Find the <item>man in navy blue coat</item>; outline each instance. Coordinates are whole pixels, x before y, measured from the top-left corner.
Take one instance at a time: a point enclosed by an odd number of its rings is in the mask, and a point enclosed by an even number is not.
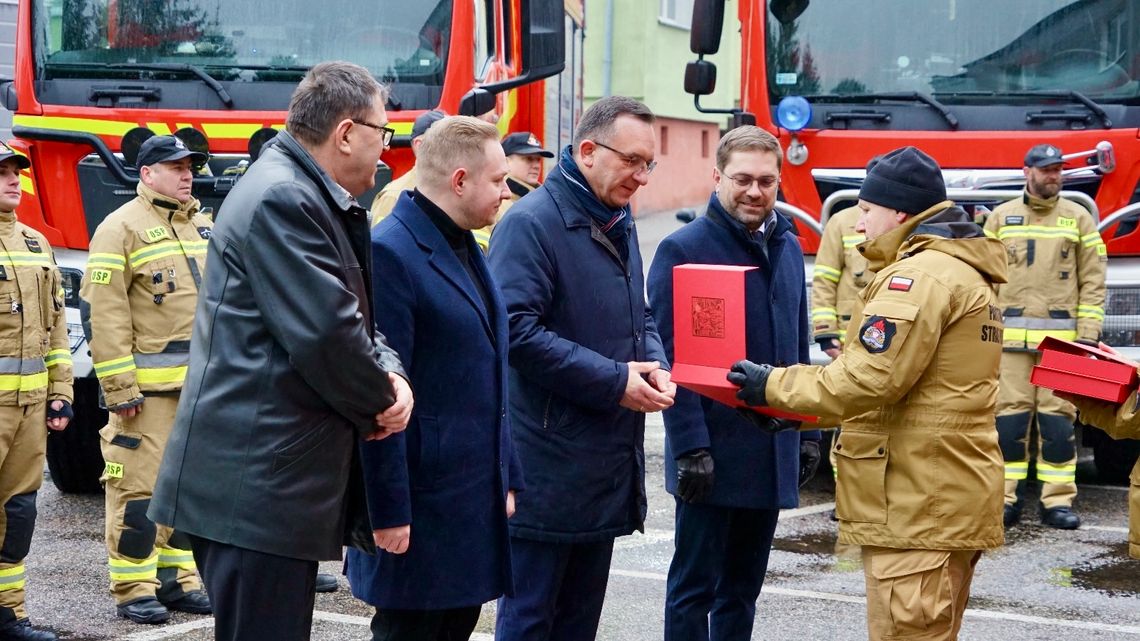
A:
[[[471,232],[490,224],[509,191],[506,186],[507,164],[494,126],[472,117],[450,117],[439,121],[422,137],[417,161],[418,189],[401,195],[392,214],[372,230],[376,321],[400,355],[417,396],[408,430],[384,440],[361,443],[361,453],[370,517],[378,550],[375,556],[350,549],[347,568],[353,595],[377,607],[372,623],[373,639],[387,641],[443,641],[468,638],[476,625],[482,603],[512,592],[507,520],[514,509],[514,492],[522,488],[521,472],[513,450],[506,411],[508,330],[506,308]]]
[[[665,429],[666,489],[676,497],[675,552],[668,575],[665,615],[665,641],[746,641],[751,638],[756,602],[763,583],[779,509],[798,506],[798,485],[810,478],[819,462],[819,431],[767,433],[729,407],[680,388],[673,407],[664,412]],[[688,263],[758,266],[746,276],[746,352],[756,363],[807,363],[809,339],[803,254],[792,225],[774,211],[783,150],[772,135],[752,125],[731,130],[719,143],[713,175],[716,185],[706,215],[667,237],[658,248],[649,273],[648,296],[669,358],[674,355],[673,266]]]
[[[654,116],[642,103],[621,96],[601,99],[583,114],[574,136],[544,184],[517,202],[494,229],[489,256],[491,271],[502,289],[510,320],[510,412],[512,432],[528,483],[510,527],[515,596],[500,599],[496,635],[497,640],[591,641],[595,636],[606,589],[614,538],[642,529],[647,507],[644,485],[644,414],[671,406],[674,393],[663,348],[645,301],[640,251],[629,208],[630,197],[646,183],[655,163]]]

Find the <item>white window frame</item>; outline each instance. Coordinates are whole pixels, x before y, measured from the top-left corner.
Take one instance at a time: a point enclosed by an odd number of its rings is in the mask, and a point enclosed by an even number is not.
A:
[[[691,27],[694,0],[660,0],[658,22],[661,24],[689,31]]]

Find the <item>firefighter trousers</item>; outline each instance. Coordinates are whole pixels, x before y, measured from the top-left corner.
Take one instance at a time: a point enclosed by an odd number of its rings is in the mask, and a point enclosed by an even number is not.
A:
[[[0,516],[0,620],[0,626],[12,621],[26,618],[25,601],[25,571],[24,560],[28,553],[36,519],[36,494],[42,483],[46,448],[46,402],[31,405],[0,407],[0,502],[3,506]]]
[[[1018,488],[1028,476],[1028,440],[1035,422],[1037,437],[1036,477],[1041,487],[1041,503],[1046,509],[1071,506],[1077,493],[1076,479],[1076,453],[1073,421],[1076,415],[1074,406],[1056,396],[1048,389],[1031,385],[1030,380],[1031,368],[1039,362],[1038,352],[1003,352],[1001,362],[1001,371],[996,412],[996,426],[1005,464],[1005,504],[1010,505],[1019,504]]]
[[[126,419],[111,412],[109,422],[100,432],[105,468],[101,478],[106,490],[105,508],[106,528],[105,532],[111,593],[119,605],[154,596],[164,602],[171,602],[191,591],[201,589],[188,538],[167,527],[156,525],[146,515],[164,450],[173,424],[178,394],[147,395],[139,413]]]
[[[982,553],[977,550],[914,550],[864,546],[862,550],[866,587],[868,637],[870,641],[907,640],[920,641],[953,641],[957,639],[968,600],[974,569]]]

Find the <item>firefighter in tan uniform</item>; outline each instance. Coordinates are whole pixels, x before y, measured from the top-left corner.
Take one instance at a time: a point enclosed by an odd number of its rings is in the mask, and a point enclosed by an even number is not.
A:
[[[56,634],[32,628],[25,609],[25,558],[29,551],[36,519],[36,497],[43,480],[47,429],[63,430],[72,417],[72,364],[63,304],[64,296],[60,275],[45,236],[18,221],[15,212],[21,197],[20,170],[31,168],[28,159],[0,143],[0,505],[0,641],[55,641]]]
[[[1131,395],[1119,406],[1100,400],[1066,394],[1060,394],[1066,399],[1073,403],[1080,412],[1082,422],[1099,427],[1114,439],[1140,439],[1140,398],[1134,390]],[[1129,556],[1140,560],[1140,459],[1134,466],[1130,476],[1129,501]]]
[[[137,623],[161,623],[169,619],[169,609],[206,614],[212,609],[199,580],[187,539],[147,519],[146,514],[158,469],[173,422],[187,366],[192,325],[212,224],[191,194],[193,164],[205,162],[205,155],[191,151],[174,136],[153,136],[142,145],[137,160],[140,176],[138,196],[109,215],[95,231],[80,294],[90,307],[91,354],[111,420],[100,432],[105,466],[102,477],[106,490],[106,538],[111,590],[119,615]]]
[[[998,303],[1004,314],[1004,352],[997,410],[996,426],[1005,461],[1005,495],[1004,524],[1009,528],[1021,518],[1023,485],[1028,475],[1028,438],[1036,415],[1037,447],[1036,476],[1041,488],[1041,522],[1053,528],[1076,529],[1081,523],[1071,507],[1077,493],[1073,406],[1046,389],[1029,384],[1032,367],[1039,362],[1037,345],[1046,335],[1096,345],[1104,318],[1106,247],[1091,216],[1084,208],[1059,196],[1062,185],[1062,152],[1052,145],[1042,144],[1031,148],[1025,158],[1026,188],[1022,198],[998,205],[985,223],[986,234],[1004,242],[1008,256],[1009,283],[999,286]]]
[[[829,365],[780,368],[743,361],[734,365],[728,379],[742,388],[738,395],[744,402],[841,420],[837,498],[840,543],[863,546],[869,639],[956,639],[968,598],[974,568],[983,551],[1001,546],[1002,458],[992,423],[998,384],[1002,323],[992,284],[1005,281],[1006,261],[1001,243],[985,237],[964,211],[948,202],[940,170],[933,159],[911,146],[886,154],[868,175],[860,191],[860,229],[869,239],[859,247],[878,275],[860,295],[860,304],[840,357]]]
[[[372,226],[376,225],[390,214],[402,192],[416,188],[416,170],[414,165],[407,172],[396,178],[383,187],[373,200],[370,209]],[[415,119],[412,126],[410,144],[413,156],[418,152],[420,138],[435,122],[447,116],[442,110],[434,109],[422,114]]]

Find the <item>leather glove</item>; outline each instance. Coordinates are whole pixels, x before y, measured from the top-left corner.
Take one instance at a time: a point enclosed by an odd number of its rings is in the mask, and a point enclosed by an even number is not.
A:
[[[737,398],[752,406],[767,406],[765,392],[766,383],[773,369],[771,365],[754,363],[748,360],[740,360],[733,364],[726,377],[729,382],[741,388],[736,394]]]
[[[800,421],[795,421],[767,416],[744,408],[737,408],[737,413],[742,417],[766,433],[774,434],[791,429],[796,429],[800,426]]]
[[[715,479],[713,458],[707,450],[701,449],[677,458],[677,492],[680,499],[688,503],[700,503],[711,493]]]
[[[811,440],[801,440],[800,449],[799,487],[803,487],[815,474],[821,461],[821,455],[819,442]]]
[[[54,400],[48,402],[46,414],[46,419],[61,418],[67,418],[69,421],[74,418],[74,412],[70,403],[62,399],[54,399],[59,400],[62,404],[62,407],[58,410],[51,409],[54,402]]]

